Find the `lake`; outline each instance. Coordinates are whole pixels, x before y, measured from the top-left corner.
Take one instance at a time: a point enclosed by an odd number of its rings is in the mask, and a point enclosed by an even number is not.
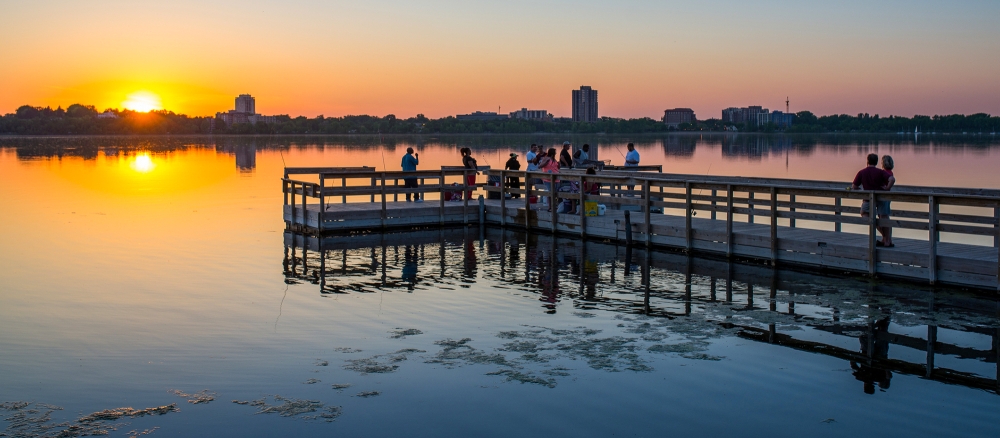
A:
[[[284,232],[280,179],[284,166],[371,166],[396,170],[407,146],[418,149],[423,170],[459,164],[458,148],[472,147],[479,164],[501,166],[512,150],[523,157],[527,144],[591,143],[599,158],[620,165],[626,142],[635,142],[644,164],[662,164],[665,172],[851,181],[868,153],[892,154],[900,185],[1000,188],[1000,140],[989,136],[775,136],[738,134],[649,136],[453,136],[0,138],[0,380],[0,436],[80,436],[105,432],[113,436],[311,436],[628,435],[841,436],[859,434],[914,436],[997,436],[999,303],[996,297],[847,275],[767,268],[660,251],[632,250],[606,243],[480,227],[314,238]]]

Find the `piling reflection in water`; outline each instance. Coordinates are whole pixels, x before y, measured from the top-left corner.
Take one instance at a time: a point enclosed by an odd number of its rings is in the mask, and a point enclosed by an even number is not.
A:
[[[997,392],[1000,327],[995,299],[895,283],[881,283],[859,278],[839,278],[655,251],[651,252],[614,245],[492,229],[461,228],[440,230],[317,238],[285,233],[284,274],[288,283],[309,282],[318,285],[320,294],[391,292],[418,293],[421,288],[459,288],[478,281],[539,302],[542,313],[603,311],[673,320],[684,318],[733,330],[734,336],[843,359],[867,394],[888,390],[894,373],[910,374],[942,382]],[[938,342],[938,330],[946,331],[951,342]],[[947,366],[935,365],[935,360],[947,362]]]

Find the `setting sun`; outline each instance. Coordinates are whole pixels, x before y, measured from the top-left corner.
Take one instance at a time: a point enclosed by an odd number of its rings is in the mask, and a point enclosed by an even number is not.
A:
[[[126,100],[122,102],[122,106],[127,109],[139,112],[146,112],[163,109],[161,100],[159,96],[153,93],[146,91],[138,91],[128,95]]]

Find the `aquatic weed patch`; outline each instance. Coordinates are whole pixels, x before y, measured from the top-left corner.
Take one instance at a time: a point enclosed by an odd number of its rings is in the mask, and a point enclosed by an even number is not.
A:
[[[406,361],[411,354],[416,353],[422,353],[426,351],[415,349],[403,349],[392,353],[387,354],[375,355],[367,358],[355,359],[350,359],[345,361],[344,369],[361,373],[362,375],[369,374],[389,373],[393,372],[399,368],[398,363]]]
[[[246,401],[233,400],[233,403],[240,405],[252,406],[258,408],[254,415],[261,414],[276,414],[282,417],[293,417],[308,421],[316,420],[328,422],[332,422],[342,414],[342,406],[326,406],[322,401],[289,398],[278,395],[273,396],[274,403],[268,403],[266,396],[259,399]]]
[[[215,400],[216,393],[205,389],[192,394],[185,393],[179,390],[171,390],[170,392],[180,397],[187,399],[187,402],[193,404],[206,404]]]
[[[423,334],[422,330],[414,329],[407,329],[397,328],[388,332],[391,334],[390,338],[397,339],[404,338],[408,336],[413,336]]]
[[[108,435],[119,427],[127,424],[108,424],[123,418],[135,418],[150,415],[163,415],[173,412],[179,412],[176,404],[140,409],[125,407],[100,411],[85,416],[73,421],[56,422],[52,417],[53,412],[64,410],[60,407],[43,403],[25,402],[8,402],[0,404],[0,411],[4,412],[3,418],[8,424],[4,432],[0,432],[0,436],[5,437],[41,438],[48,437],[71,438],[75,437]]]

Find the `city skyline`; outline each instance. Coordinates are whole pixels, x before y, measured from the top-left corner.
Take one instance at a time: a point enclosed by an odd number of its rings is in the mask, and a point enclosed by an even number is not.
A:
[[[990,54],[1000,52],[1000,32],[993,23],[1000,10],[997,2],[839,2],[835,4],[791,4],[764,0],[749,8],[733,0],[698,3],[634,1],[614,5],[587,1],[574,8],[559,2],[471,5],[436,0],[418,5],[383,1],[274,4],[252,1],[237,9],[227,4],[136,5],[114,1],[79,4],[72,2],[6,4],[0,18],[5,63],[0,68],[0,112],[9,113],[21,105],[66,106],[73,103],[93,104],[99,108],[122,107],[127,100],[138,108],[163,109],[203,117],[229,106],[233,96],[248,90],[267,101],[263,113],[338,116],[357,114],[440,117],[490,108],[544,108],[558,117],[572,114],[566,91],[587,83],[602,92],[600,115],[623,118],[658,117],[668,108],[690,108],[699,114],[716,114],[723,108],[756,105],[780,109],[786,96],[792,96],[793,112],[806,109],[820,115],[865,112],[887,115],[1000,113],[1000,61]],[[755,34],[752,44],[740,35]]]

